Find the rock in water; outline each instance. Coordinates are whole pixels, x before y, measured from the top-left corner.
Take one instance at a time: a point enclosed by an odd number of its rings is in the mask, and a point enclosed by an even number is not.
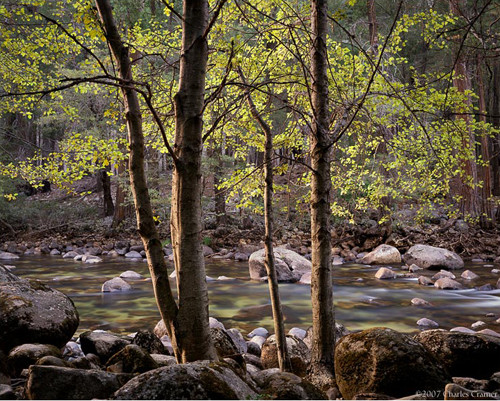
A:
[[[7,252],[0,251],[0,260],[14,260],[19,259],[19,256],[15,254]]]
[[[401,263],[401,255],[398,249],[392,246],[383,244],[384,245],[380,245],[372,251],[363,257],[360,262],[364,264],[385,264],[383,265],[397,264]]]
[[[392,270],[388,268],[383,267],[379,269],[375,275],[376,278],[379,279],[392,279],[396,278],[397,275]]]
[[[434,284],[435,287],[440,289],[449,290],[458,290],[463,288],[462,284],[452,279],[447,277],[443,277],[443,278],[438,279]]]
[[[489,378],[491,374],[500,371],[500,338],[485,335],[475,334],[468,334],[456,331],[452,332],[448,332],[443,330],[430,330],[419,333],[415,337],[423,346],[437,358],[452,376],[467,377],[471,377],[479,379],[485,378]]]
[[[375,393],[398,397],[406,396],[423,390],[441,390],[452,379],[444,373],[444,369],[427,349],[409,336],[387,328],[373,328],[362,332],[349,334],[341,339],[337,344],[335,356],[335,370],[337,383],[344,399],[352,399],[357,393]]]
[[[419,244],[411,247],[403,257],[404,261],[409,265],[413,264],[426,269],[435,270],[443,268],[450,269],[461,269],[464,267],[464,263],[460,256],[454,252],[441,248]]]
[[[139,375],[131,380],[114,394],[114,399],[140,399],[157,400],[180,399],[203,400],[217,399],[222,400],[255,399],[257,395],[225,362],[210,363],[206,362],[196,362],[196,363],[167,366]]]
[[[116,277],[112,279],[105,282],[102,286],[102,292],[112,292],[123,291],[127,291],[131,290],[131,286],[126,281],[119,277]]]
[[[274,248],[275,264],[278,280],[280,282],[294,282],[299,281],[304,274],[311,272],[312,263],[307,259],[295,252],[282,247],[278,247]],[[250,278],[256,280],[266,279],[267,275],[265,267],[265,249],[260,250],[252,253],[249,259],[249,268]]]
[[[62,293],[47,286],[37,281],[17,280],[13,279],[14,275],[8,275],[0,272],[4,280],[13,280],[0,282],[0,349],[7,351],[17,345],[28,343],[35,343],[50,344],[61,348],[69,341],[79,325],[78,313],[71,299]]]

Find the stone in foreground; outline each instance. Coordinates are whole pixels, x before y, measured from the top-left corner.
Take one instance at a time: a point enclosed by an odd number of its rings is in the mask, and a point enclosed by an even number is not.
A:
[[[398,264],[402,262],[401,255],[398,249],[392,246],[388,245],[382,244],[364,256],[360,261],[360,263],[365,264],[385,264],[383,265]]]
[[[404,261],[409,265],[414,264],[425,269],[438,270],[442,268],[449,269],[461,269],[464,267],[464,263],[460,256],[453,252],[445,249],[422,244],[418,244],[411,247],[403,257]]]
[[[441,390],[452,379],[445,374],[442,366],[430,352],[422,345],[409,336],[387,328],[375,328],[356,333],[352,333],[342,338],[337,344],[335,356],[335,369],[337,383],[344,399],[352,399],[356,394],[365,393],[373,393],[384,394],[395,397],[407,396],[423,390]]]
[[[225,362],[212,363],[204,362],[167,366],[144,373],[132,379],[114,394],[115,399],[157,400],[176,399],[206,400],[211,399],[227,400],[242,399],[256,399],[257,395],[249,385],[242,380]]]

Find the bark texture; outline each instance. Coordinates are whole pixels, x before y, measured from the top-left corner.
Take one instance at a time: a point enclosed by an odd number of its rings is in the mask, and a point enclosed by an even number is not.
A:
[[[333,290],[331,268],[331,240],[329,223],[330,213],[330,202],[331,180],[330,174],[331,152],[329,129],[328,100],[327,55],[326,39],[327,35],[327,0],[312,0],[311,21],[311,27],[313,43],[311,53],[312,104],[313,114],[311,141],[311,163],[313,171],[311,182],[311,228],[312,262],[311,287],[313,330],[311,369],[312,374],[334,374],[334,317]]]
[[[183,2],[182,42],[179,77],[179,90],[175,97],[175,121],[174,166],[172,189],[171,232],[175,267],[177,271],[179,341],[182,352],[181,359],[183,363],[203,359],[217,359],[210,335],[208,304],[205,267],[201,241],[202,222],[201,217],[201,170],[203,113],[206,70],[208,55],[208,46],[205,34],[208,24],[208,0],[191,0]]]
[[[178,328],[176,323],[177,307],[170,288],[166,263],[164,257],[162,247],[154,221],[144,169],[144,139],[142,129],[142,117],[137,94],[133,84],[131,64],[128,49],[122,42],[112,14],[112,10],[109,0],[96,0],[97,8],[111,52],[118,68],[119,76],[123,81],[122,92],[125,110],[129,144],[129,173],[137,220],[138,230],[144,245],[156,300],[162,318],[166,324],[167,330],[171,338],[174,351],[178,359],[180,354]]]

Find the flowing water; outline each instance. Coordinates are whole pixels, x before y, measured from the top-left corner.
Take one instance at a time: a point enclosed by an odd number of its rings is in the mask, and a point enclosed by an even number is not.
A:
[[[479,291],[473,288],[488,283],[495,285],[500,275],[491,273],[492,266],[481,263],[470,263],[465,267],[479,274],[480,278],[468,283],[459,278],[469,289],[449,291],[418,285],[416,278],[400,278],[392,280],[378,280],[374,278],[377,267],[355,264],[334,266],[334,291],[336,319],[352,331],[377,326],[383,326],[406,332],[418,331],[417,320],[424,317],[434,320],[443,328],[448,329],[457,326],[469,326],[479,320],[486,322],[491,329],[500,332],[500,324],[494,322],[500,315],[500,290],[487,292]],[[98,264],[84,264],[59,257],[43,256],[28,256],[15,261],[13,272],[22,277],[37,279],[63,292],[72,298],[80,314],[79,332],[89,329],[102,329],[124,333],[128,333],[147,328],[152,329],[160,318],[155,303],[147,266],[143,261],[132,261],[121,258],[109,258]],[[245,333],[261,325],[273,331],[267,283],[248,280],[247,262],[209,261],[205,264],[209,277],[228,276],[231,280],[224,281],[208,281],[210,304],[210,314],[223,322],[227,328],[232,327],[238,328]],[[311,324],[310,286],[293,283],[281,283],[280,290],[287,329],[295,326],[307,329]],[[133,270],[143,275],[146,279],[130,281],[133,290],[121,293],[101,293],[101,286],[103,282],[119,275],[126,270]],[[416,296],[431,302],[432,307],[411,307],[410,300]],[[425,271],[423,275],[432,276],[435,272]],[[486,313],[494,313],[496,317],[486,317]],[[461,270],[453,273],[460,278]],[[175,289],[175,279],[171,279],[171,284]],[[400,272],[396,266],[395,271]]]

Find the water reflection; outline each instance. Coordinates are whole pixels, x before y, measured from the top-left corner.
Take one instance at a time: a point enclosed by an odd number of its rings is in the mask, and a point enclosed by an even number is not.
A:
[[[334,293],[337,319],[353,330],[377,326],[387,326],[394,329],[408,332],[417,330],[416,321],[424,316],[439,323],[440,327],[448,329],[455,326],[469,326],[477,320],[484,320],[492,330],[500,331],[500,325],[493,322],[500,316],[500,291],[480,292],[473,288],[457,291],[444,291],[418,285],[415,278],[404,277],[393,280],[378,280],[374,278],[376,267],[353,264],[334,267]],[[58,257],[41,256],[35,257],[22,257],[17,263],[15,273],[23,277],[36,278],[69,295],[77,306],[81,319],[79,331],[98,328],[127,333],[143,328],[153,328],[159,319],[146,263],[140,261],[132,262],[122,259],[105,259],[104,263],[87,265]],[[225,323],[226,327],[235,327],[247,332],[260,325],[272,329],[272,322],[267,284],[248,280],[247,264],[242,262],[217,261],[206,263],[207,275],[211,277],[227,276],[234,280],[224,281],[209,281],[210,313]],[[311,323],[310,287],[306,285],[283,283],[280,287],[287,329],[296,326],[307,328]],[[132,291],[124,293],[102,294],[100,290],[103,282],[127,270],[133,270],[143,275],[146,279],[131,281]],[[458,279],[468,287],[476,287],[488,283],[495,284],[498,276],[491,273],[491,267],[476,263],[465,266],[479,274],[480,278],[471,282]],[[430,302],[433,306],[421,307],[411,306],[410,301],[414,297],[422,298]],[[494,313],[495,317],[486,317],[486,313]],[[424,272],[425,275],[432,276],[434,272]],[[172,285],[175,293],[175,281],[171,280]],[[394,269],[399,273],[404,273],[398,268]]]

